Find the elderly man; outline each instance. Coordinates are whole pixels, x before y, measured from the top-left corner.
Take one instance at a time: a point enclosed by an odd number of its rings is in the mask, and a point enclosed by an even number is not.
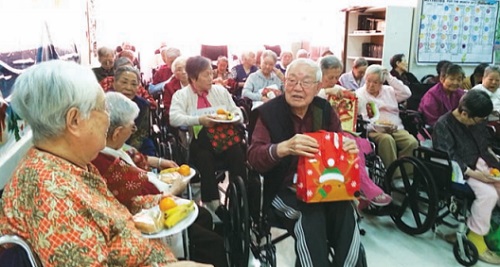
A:
[[[353,67],[351,72],[347,72],[341,75],[339,79],[340,84],[344,87],[353,91],[354,91],[361,87],[365,84],[365,72],[368,66],[368,63],[365,58],[361,57],[360,57],[353,61]]]
[[[334,250],[334,266],[360,266],[361,262],[360,251],[360,239],[356,224],[355,212],[352,205],[349,201],[309,204],[299,201],[292,189],[293,182],[299,156],[313,157],[319,150],[316,140],[301,133],[322,130],[333,132],[341,131],[340,119],[327,101],[316,96],[319,90],[318,85],[322,76],[320,68],[314,61],[307,59],[297,59],[289,65],[286,74],[284,94],[273,99],[258,108],[258,117],[255,124],[248,153],[248,161],[256,170],[264,175],[264,210],[273,209],[286,226],[288,231],[294,236],[299,266],[330,266],[328,258],[330,245]],[[347,139],[342,148],[350,153],[359,153],[354,141]]]

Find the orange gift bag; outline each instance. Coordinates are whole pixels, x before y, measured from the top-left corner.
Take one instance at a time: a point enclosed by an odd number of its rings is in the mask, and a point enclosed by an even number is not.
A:
[[[359,166],[359,157],[355,154],[345,152],[342,148],[343,140],[344,136],[340,133],[320,131],[312,133],[304,133],[318,140],[320,151],[313,158],[301,157],[299,159],[297,169],[297,181],[296,186],[298,199],[308,203],[339,201],[356,199],[359,195],[360,186],[359,179],[359,170],[365,166]]]

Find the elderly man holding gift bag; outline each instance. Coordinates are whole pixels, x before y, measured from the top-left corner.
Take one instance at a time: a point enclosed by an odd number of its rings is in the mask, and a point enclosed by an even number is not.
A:
[[[306,203],[298,199],[296,193],[293,189],[294,179],[300,157],[314,158],[320,150],[317,140],[303,133],[325,130],[329,133],[342,132],[340,121],[337,114],[327,101],[316,96],[319,90],[318,84],[322,77],[321,70],[316,63],[308,59],[297,59],[290,64],[286,73],[284,95],[277,97],[258,108],[258,116],[252,133],[251,144],[248,151],[248,161],[256,170],[264,175],[264,211],[274,211],[290,233],[294,236],[299,266],[330,266],[328,255],[329,247],[334,247],[334,266],[361,266],[362,258],[360,254],[360,238],[356,223],[356,214],[350,201],[343,201],[312,203]],[[344,137],[340,146],[342,150],[351,154],[357,154],[358,150],[354,141]]]

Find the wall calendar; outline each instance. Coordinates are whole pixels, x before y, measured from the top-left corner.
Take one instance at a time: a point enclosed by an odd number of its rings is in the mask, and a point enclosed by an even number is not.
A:
[[[455,63],[464,64],[493,63],[494,57],[494,49],[496,40],[495,35],[498,19],[498,0],[483,1],[471,0],[423,0],[421,4],[421,8],[417,52],[417,63],[430,64],[434,64],[441,60],[448,60]]]

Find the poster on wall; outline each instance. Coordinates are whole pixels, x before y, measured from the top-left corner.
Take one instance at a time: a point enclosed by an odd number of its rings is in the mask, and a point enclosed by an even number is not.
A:
[[[448,60],[455,63],[473,65],[484,62],[493,64],[494,58],[495,35],[498,19],[498,8],[499,4],[497,0],[482,1],[472,0],[422,0],[420,18],[417,53],[416,57],[419,64],[434,64],[442,60]]]

